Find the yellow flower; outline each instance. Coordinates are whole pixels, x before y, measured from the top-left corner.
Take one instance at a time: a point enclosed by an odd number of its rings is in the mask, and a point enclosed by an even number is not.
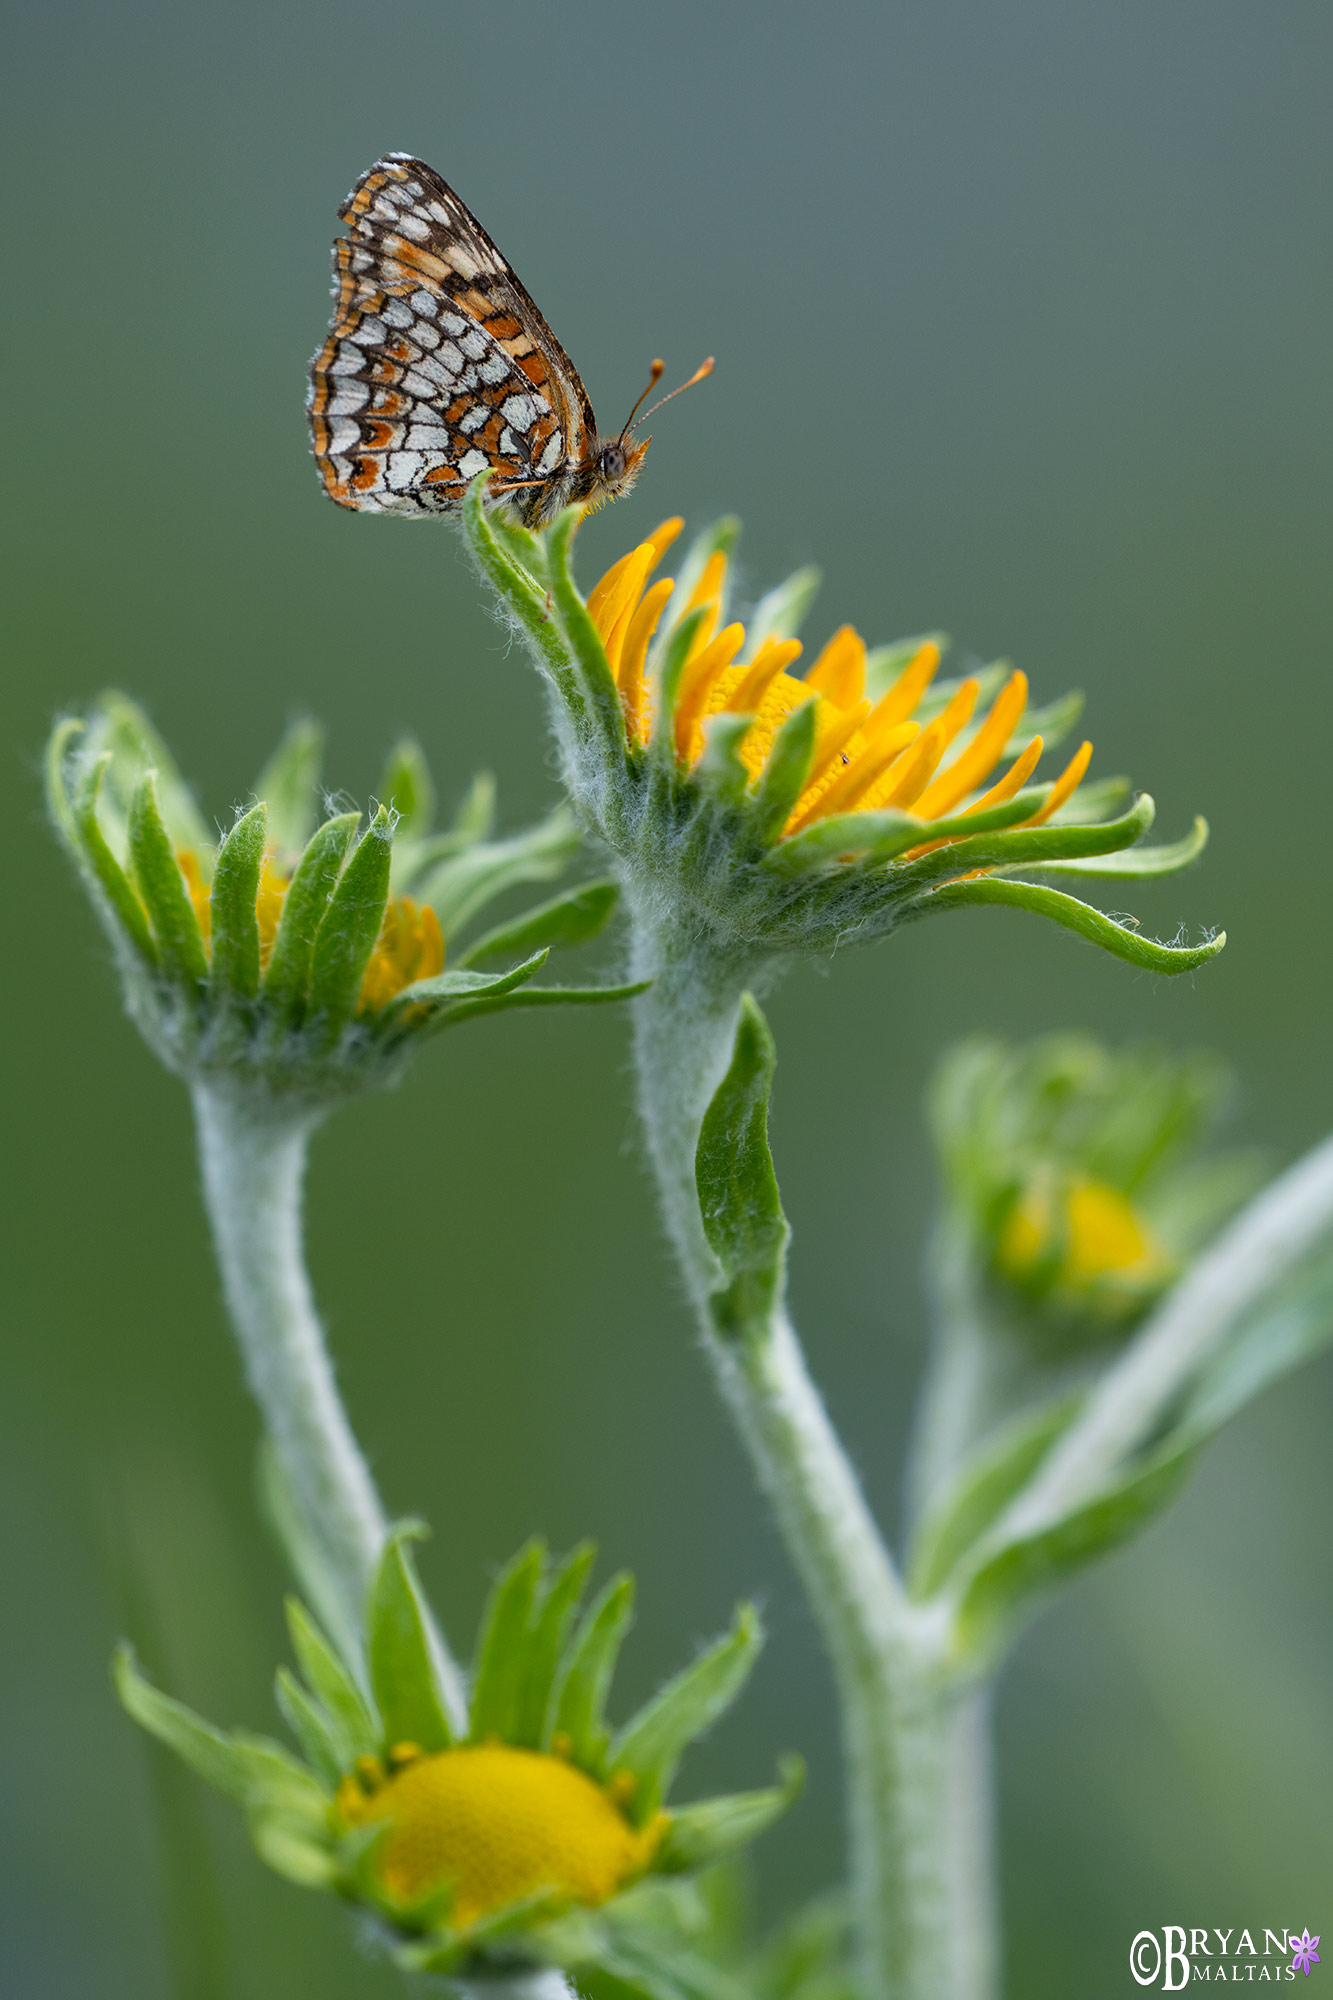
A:
[[[357,1011],[377,1013],[412,982],[440,974],[445,966],[445,944],[436,914],[428,904],[420,907],[409,896],[399,895],[388,900],[379,937],[363,978]],[[261,968],[268,967],[290,880],[281,870],[275,853],[271,848],[264,853],[256,898]],[[176,856],[207,952],[211,939],[211,898],[198,854],[190,849],[179,849]]]
[[[873,703],[865,694],[867,647],[850,624],[835,633],[802,679],[789,672],[803,649],[796,639],[769,639],[745,662],[745,627],[735,622],[718,631],[728,558],[719,551],[710,557],[682,614],[703,613],[680,680],[673,721],[677,756],[690,769],[704,753],[704,722],[721,712],[753,716],[739,753],[752,779],[758,777],[783,722],[797,706],[813,698],[818,702],[815,750],[807,782],[782,831],[788,836],[834,814],[886,808],[906,809],[927,820],[999,805],[1015,796],[1030,778],[1042,754],[1043,738],[1035,735],[999,780],[976,796],[1001,762],[1027,708],[1027,678],[1015,670],[980,720],[975,715],[981,685],[971,677],[961,682],[942,711],[925,722],[914,718],[939,664],[938,646],[923,644],[885,693]],[[683,525],[676,517],[612,566],[590,593],[588,607],[610,662],[632,737],[644,744],[650,731],[653,691],[644,674],[650,645],[675,585],[648,580]],[[1042,807],[1021,825],[1038,826],[1065,805],[1087,770],[1092,746],[1086,741],[1056,781]]]
[[[1077,1175],[1060,1184],[1047,1172],[1034,1177],[1012,1209],[1001,1232],[996,1253],[1000,1269],[1019,1282],[1040,1272],[1052,1258],[1058,1259],[1053,1280],[1060,1288],[1074,1293],[1129,1289],[1160,1282],[1169,1270],[1169,1259],[1154,1233],[1123,1191],[1102,1180]]]
[[[587,1907],[605,1903],[650,1865],[669,1817],[659,1812],[639,1831],[624,1818],[614,1785],[607,1788],[557,1756],[495,1742],[424,1755],[412,1745],[395,1746],[388,1775],[369,1757],[338,1789],[337,1811],[347,1826],[386,1821],[390,1829],[376,1864],[388,1893],[406,1905],[445,1887],[453,1887],[451,1922],[460,1929],[542,1890]]]

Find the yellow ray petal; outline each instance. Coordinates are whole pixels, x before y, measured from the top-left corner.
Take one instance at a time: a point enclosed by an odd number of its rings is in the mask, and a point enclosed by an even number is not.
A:
[[[849,709],[863,698],[865,689],[866,646],[864,641],[850,624],[844,624],[830,639],[805,677],[808,684],[839,708]]]
[[[675,587],[672,579],[662,579],[648,590],[639,604],[628,626],[620,653],[618,681],[628,724],[633,732],[642,737],[646,694],[643,671],[647,652],[663,610]]]
[[[841,713],[826,703],[821,710],[814,754],[806,785],[783,832],[792,833],[824,815],[824,798],[837,780],[836,765],[846,748],[859,733],[869,712],[870,704],[863,701],[850,711]]]
[[[744,642],[745,630],[741,623],[732,623],[700,651],[693,655],[683,674],[674,717],[674,736],[678,755],[683,756],[690,750],[697,725],[714,682],[731,664]]]
[[[791,640],[769,640],[764,644],[733,690],[728,693],[723,705],[728,712],[747,713],[757,710],[771,683],[798,658],[802,650],[801,641]]]
[[[878,706],[876,712],[880,725],[886,728],[910,717],[938,668],[940,660],[940,648],[933,642],[927,642],[917,652],[902,671]]]
[[[630,616],[654,563],[653,544],[644,544],[634,550],[594,615],[594,621],[610,658],[612,641],[618,627],[622,628]]]
[[[1085,740],[1062,774],[1056,781],[1044,806],[1029,820],[1021,824],[1029,826],[1038,826],[1048,820],[1066,803],[1078,786],[1087,769],[1092,753],[1093,747],[1090,741]]]
[[[988,716],[973,741],[922,795],[918,808],[924,817],[937,817],[949,810],[987,776],[1001,756],[1026,706],[1027,696],[1027,677],[1017,669],[997,697]]]
[[[912,721],[903,721],[881,735],[872,747],[861,753],[821,795],[807,818],[811,822],[864,805],[871,790],[897,761],[904,750],[914,742],[921,733],[921,725]]]

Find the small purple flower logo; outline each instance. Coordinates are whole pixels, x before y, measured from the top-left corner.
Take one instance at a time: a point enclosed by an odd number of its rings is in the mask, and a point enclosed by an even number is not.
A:
[[[1308,1978],[1312,1963],[1321,1963],[1317,1947],[1320,1941],[1320,1936],[1311,1937],[1307,1928],[1299,1939],[1292,1933],[1289,1940],[1295,1951],[1292,1967],[1293,1971],[1303,1971]]]

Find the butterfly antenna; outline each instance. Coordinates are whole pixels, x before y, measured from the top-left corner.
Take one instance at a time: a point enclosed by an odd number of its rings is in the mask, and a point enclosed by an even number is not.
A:
[[[623,442],[630,430],[640,407],[656,386],[664,371],[665,363],[659,358],[651,363],[649,383],[636,401],[619,436],[619,441]]]
[[[690,378],[652,406],[639,421],[645,421],[668,402],[712,373],[715,365],[714,357],[709,356]],[[627,435],[643,402],[656,385],[664,370],[664,363],[660,360],[654,360],[649,384],[638,400],[621,434],[622,439]]]

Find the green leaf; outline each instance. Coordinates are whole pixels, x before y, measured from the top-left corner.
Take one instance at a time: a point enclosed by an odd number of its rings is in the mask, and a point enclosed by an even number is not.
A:
[[[909,908],[907,915],[916,916],[968,904],[1003,904],[1046,916],[1134,966],[1172,976],[1195,969],[1215,957],[1226,945],[1225,931],[1198,947],[1167,945],[1139,937],[1121,923],[1086,904],[1053,889],[989,876],[974,881],[946,883]]]
[[[232,1000],[247,1001],[257,996],[260,976],[260,941],[256,910],[256,900],[267,836],[267,808],[260,802],[235,822],[218,852],[211,892],[212,932],[211,980],[214,993]]]
[[[328,1800],[307,1769],[276,1744],[237,1732],[229,1737],[201,1719],[185,1705],[162,1693],[141,1674],[131,1648],[123,1644],[113,1657],[112,1674],[118,1697],[132,1718],[171,1749],[205,1781],[242,1806],[271,1805],[324,1824]]]
[[[822,572],[814,566],[806,566],[796,571],[761,599],[747,622],[747,643],[740,658],[750,664],[767,641],[795,638],[799,633],[822,583]]]
[[[391,750],[380,782],[379,797],[397,816],[396,836],[401,840],[421,840],[428,834],[433,823],[435,808],[435,790],[424,753],[415,739],[403,738]]]
[[[483,1618],[474,1677],[468,1740],[477,1744],[493,1737],[509,1742],[517,1726],[529,1661],[529,1637],[535,1599],[545,1566],[545,1548],[535,1539],[522,1548],[501,1573],[490,1594]]]
[[[257,1496],[262,1513],[303,1592],[316,1609],[325,1629],[332,1634],[341,1657],[358,1660],[362,1634],[350,1624],[342,1581],[325,1548],[318,1543],[307,1520],[295,1503],[270,1441],[262,1441],[257,1456]]]
[[[280,856],[296,856],[306,847],[318,823],[317,796],[324,741],[322,726],[310,719],[298,719],[289,728],[258,778],[255,788],[256,797],[267,805],[271,838]]]
[[[619,1733],[610,1748],[609,1765],[613,1774],[627,1772],[637,1781],[627,1810],[635,1823],[641,1825],[658,1809],[685,1748],[711,1726],[734,1702],[748,1678],[763,1642],[762,1627],[753,1605],[739,1605],[732,1629],[652,1698]]]
[[[547,531],[546,544],[551,593],[565,638],[580,672],[588,710],[599,728],[604,750],[622,764],[627,746],[625,715],[616,683],[603,643],[585,603],[574,584],[570,570],[571,541],[584,515],[581,507],[566,508]]]
[[[956,1641],[961,1655],[974,1661],[994,1662],[1018,1618],[1036,1595],[1049,1592],[1083,1568],[1126,1542],[1160,1512],[1182,1485],[1197,1454],[1197,1447],[1173,1442],[1053,1525],[1006,1543],[994,1556],[981,1564],[962,1593],[956,1616]]]
[[[392,824],[388,806],[381,804],[335,885],[314,943],[307,1018],[319,1027],[322,1040],[331,1046],[356,1010],[363,978],[381,931],[388,894],[392,855]]]
[[[107,919],[114,923],[149,966],[157,966],[157,951],[142,904],[106,841],[97,818],[98,799],[110,755],[108,751],[85,766],[72,801],[68,790],[68,759],[85,726],[76,718],[68,718],[56,726],[48,742],[45,768],[46,794],[51,815],[76,864],[91,882]]]
[[[755,788],[752,818],[757,838],[766,845],[776,841],[807,783],[814,750],[817,725],[817,700],[811,698],[792,711],[776,734],[772,749]]]
[[[742,997],[730,1067],[705,1113],[696,1152],[696,1184],[704,1233],[726,1276],[726,1286],[713,1294],[710,1308],[720,1331],[729,1336],[764,1333],[782,1293],[789,1233],[768,1142],[768,1110],[777,1052],[763,1015],[751,994]]]
[[[458,963],[465,968],[487,958],[502,955],[527,954],[542,946],[552,949],[574,946],[597,935],[605,926],[618,903],[620,887],[613,879],[587,882],[489,932],[465,951]]]
[[[361,1756],[378,1754],[382,1747],[382,1734],[350,1670],[296,1597],[289,1597],[286,1606],[288,1627],[297,1658],[311,1690],[327,1716],[341,1769],[346,1770]]]
[[[911,1556],[911,1590],[920,1599],[940,1588],[960,1561],[1029,1480],[1055,1441],[1082,1405],[1082,1393],[1052,1401],[1006,1425],[999,1438],[988,1440],[962,1467],[950,1491],[926,1515],[913,1540]]]
[[[558,1672],[553,1736],[567,1737],[573,1761],[584,1769],[598,1769],[604,1745],[604,1709],[618,1654],[632,1620],[635,1589],[633,1576],[625,1572],[611,1579],[589,1608]]]
[[[169,838],[158,809],[155,772],[143,776],[131,800],[128,829],[129,857],[137,885],[148,912],[163,969],[187,986],[199,989],[207,977],[207,962],[199,925]]]
[[[1196,815],[1191,832],[1178,841],[1153,847],[1136,847],[1127,853],[1026,864],[1022,871],[1043,877],[1052,874],[1094,876],[1104,879],[1134,880],[1173,873],[1189,865],[1203,852],[1209,837],[1208,822]]]
[[[667,1873],[689,1872],[710,1866],[749,1845],[790,1808],[804,1787],[805,1767],[800,1757],[792,1756],[781,1760],[782,1783],[777,1787],[709,1799],[690,1806],[674,1809],[662,1844],[655,1859],[655,1868]]]
[[[298,1021],[304,1010],[315,943],[350,842],[360,821],[360,813],[348,813],[326,821],[313,835],[297,865],[285,896],[272,952],[264,978],[264,993],[279,1020]]]
[[[371,1591],[367,1615],[367,1654],[372,1687],[383,1727],[385,1748],[408,1741],[428,1753],[447,1749],[453,1740],[446,1693],[438,1667],[429,1620],[407,1543],[416,1530],[400,1527],[387,1540]]]
[[[328,1716],[307,1690],[287,1668],[279,1667],[275,1682],[275,1692],[279,1710],[296,1738],[307,1761],[331,1791],[335,1789],[347,1766],[341,1756]]]
[[[552,1723],[552,1694],[558,1668],[595,1553],[592,1543],[584,1543],[575,1549],[551,1579],[538,1604],[529,1644],[527,1670],[520,1692],[513,1742],[521,1747],[548,1749]]]

